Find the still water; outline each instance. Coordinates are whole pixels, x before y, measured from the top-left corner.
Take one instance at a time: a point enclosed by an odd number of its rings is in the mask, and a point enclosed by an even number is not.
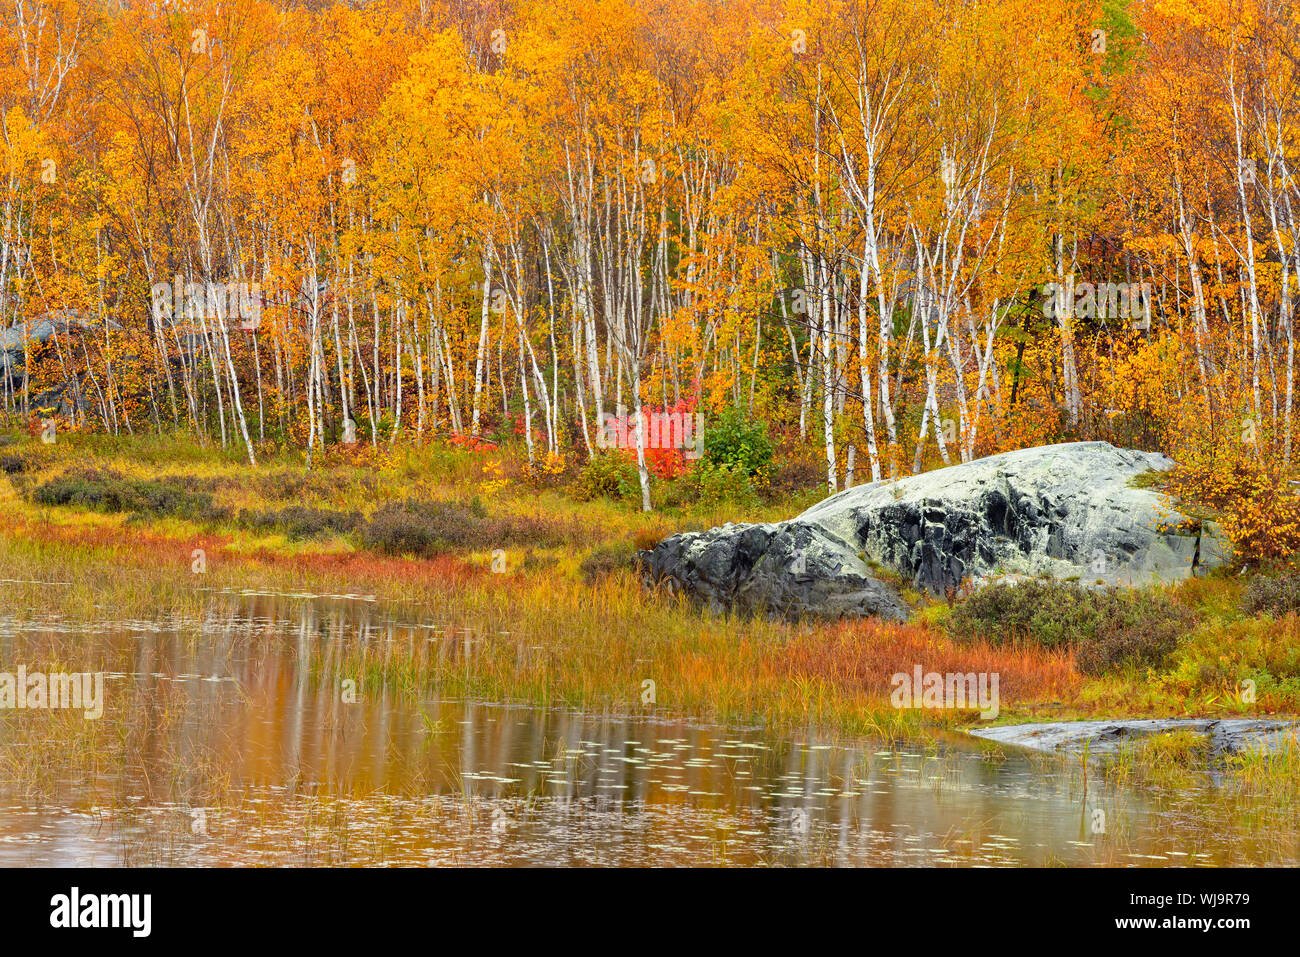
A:
[[[597,714],[486,701],[451,700],[379,683],[347,694],[331,651],[351,642],[406,648],[412,640],[448,644],[435,614],[387,615],[371,601],[349,597],[222,595],[202,621],[112,621],[88,627],[49,618],[35,622],[0,616],[0,672],[61,662],[70,670],[86,670],[87,654],[105,671],[105,715],[94,730],[72,713],[0,711],[0,865],[705,865],[951,866],[1296,864],[1299,854],[1295,812],[1241,799],[1208,777],[1172,791],[1114,787],[1066,760],[993,749],[959,735],[943,735],[907,744],[711,725],[674,716]]]

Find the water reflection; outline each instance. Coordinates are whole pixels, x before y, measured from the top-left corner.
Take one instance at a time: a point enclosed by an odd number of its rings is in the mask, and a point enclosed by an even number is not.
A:
[[[0,618],[0,665],[66,652],[70,641],[110,669],[107,721],[119,705],[121,757],[91,775],[69,773],[44,789],[0,779],[0,864],[85,865],[187,864],[588,865],[1028,865],[1297,863],[1296,826],[1283,810],[1239,806],[1210,783],[1173,794],[1119,790],[1092,782],[1086,791],[1068,766],[1013,753],[998,761],[965,739],[944,738],[909,748],[869,741],[842,742],[643,715],[602,715],[423,696],[377,682],[347,703],[337,664],[348,646],[367,645],[381,658],[419,645],[450,667],[472,653],[477,636],[442,625],[435,610],[395,619],[367,600],[246,595],[221,597],[204,621],[119,621],[88,629],[53,620],[33,625]],[[0,748],[36,748],[30,736],[49,713],[0,715]]]

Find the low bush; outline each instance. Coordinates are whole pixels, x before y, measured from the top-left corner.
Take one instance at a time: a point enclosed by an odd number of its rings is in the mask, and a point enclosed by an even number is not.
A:
[[[79,469],[57,476],[37,487],[31,496],[36,503],[49,506],[77,505],[106,512],[125,512],[149,516],[172,516],[204,521],[228,518],[228,511],[215,505],[209,492],[192,488],[186,480],[177,478],[153,479],[134,479],[106,469]]]
[[[622,540],[596,547],[584,558],[580,565],[580,570],[584,580],[590,583],[621,570],[630,570],[635,568],[636,556],[636,549],[632,542]]]
[[[1075,656],[1076,667],[1082,674],[1097,675],[1131,666],[1138,667],[1161,667],[1195,623],[1194,616],[1185,610],[1171,605],[1163,609],[1133,616],[1132,621],[1119,621],[1112,625],[1103,623],[1096,636],[1080,643]]]
[[[534,489],[556,488],[563,484],[568,468],[568,462],[562,454],[549,452],[543,456],[538,456],[535,462],[522,461],[518,466],[517,477]]]
[[[1258,615],[1264,613],[1277,617],[1300,611],[1300,571],[1289,570],[1274,576],[1256,576],[1250,580],[1242,601],[1242,610],[1249,615]]]
[[[384,505],[359,530],[364,546],[390,554],[407,554],[424,557],[455,550],[482,550],[519,546],[546,547],[561,545],[584,537],[574,529],[531,516],[489,516],[483,505],[476,499],[469,502],[408,500]]]
[[[479,545],[476,534],[487,513],[479,503],[407,501],[387,504],[378,509],[361,531],[362,542],[368,547],[390,554],[409,554],[423,557],[460,547]]]
[[[255,479],[255,486],[261,496],[267,500],[300,501],[310,498],[324,499],[336,494],[346,487],[348,476],[335,471],[297,472],[282,470],[258,475]]]
[[[639,478],[635,464],[618,454],[607,453],[592,456],[583,467],[570,490],[570,494],[579,501],[589,501],[603,497],[615,500],[627,500],[638,499],[640,494]]]
[[[108,470],[86,469],[61,474],[38,486],[32,496],[34,502],[50,506],[77,505],[110,512],[130,511],[136,498],[130,486],[122,476]]]
[[[825,461],[802,456],[797,458],[784,459],[775,464],[771,472],[765,492],[766,497],[774,501],[783,501],[788,499],[823,498],[829,494],[827,488],[827,466]]]
[[[704,462],[716,468],[723,467],[741,472],[762,485],[772,468],[775,447],[768,434],[765,422],[736,407],[726,408],[705,431]]]
[[[1260,709],[1294,709],[1294,702],[1300,699],[1300,620],[1289,615],[1275,620],[1267,618],[1242,618],[1222,623],[1213,629],[1201,628],[1179,644],[1171,670],[1160,678],[1168,692],[1181,696],[1216,694],[1239,699],[1245,680],[1253,681]]]
[[[695,505],[708,508],[724,504],[733,504],[755,508],[760,502],[750,476],[743,468],[701,462],[690,472],[675,481],[669,496],[669,504]]]
[[[1072,647],[1076,652],[1076,667],[1085,674],[1098,674],[1127,666],[1160,666],[1195,624],[1194,614],[1155,591],[1083,588],[1074,583],[1052,580],[1028,580],[1012,583],[1000,583],[986,586],[957,604],[946,623],[953,636],[983,640],[995,645],[1022,640],[1048,648]]]
[[[358,529],[362,523],[362,517],[356,512],[341,512],[302,506],[290,506],[280,510],[266,511],[255,511],[242,510],[239,515],[240,524],[256,530],[271,530],[284,532],[291,539],[309,539],[323,536],[344,534]]]

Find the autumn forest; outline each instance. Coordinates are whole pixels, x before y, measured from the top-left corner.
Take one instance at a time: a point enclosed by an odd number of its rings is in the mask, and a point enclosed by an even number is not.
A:
[[[0,866],[286,866],[422,866],[1180,866],[1300,866],[1300,438],[1295,321],[1300,304],[1300,18],[1284,0],[0,0],[0,736]],[[1093,903],[1069,931],[1116,917],[1120,892],[1075,893],[1031,874],[1026,895],[998,880],[970,900],[1032,941],[1021,913],[1056,914],[1062,894]],[[426,870],[415,905],[376,896],[364,929],[424,911]],[[933,922],[934,896],[897,885],[878,897]],[[186,928],[179,890],[169,870],[158,913]],[[242,908],[289,898],[236,889]]]
[[[899,0],[580,0],[566,4],[383,0],[361,3],[35,1],[7,4],[0,13],[5,181],[0,313],[0,406],[10,423],[117,434],[185,431],[257,459],[260,447],[296,447],[311,456],[332,445],[510,434],[536,463],[592,455],[602,421],[618,410],[739,408],[818,456],[828,489],[1020,447],[1087,437],[1169,452],[1200,467],[1202,484],[1248,468],[1256,485],[1281,482],[1293,460],[1296,303],[1300,33],[1288,4],[1213,0],[1105,0],[1098,2]],[[636,449],[645,505],[652,505],[643,449]]]

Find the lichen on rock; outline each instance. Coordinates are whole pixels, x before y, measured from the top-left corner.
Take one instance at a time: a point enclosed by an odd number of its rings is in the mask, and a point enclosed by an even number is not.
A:
[[[1132,586],[1177,580],[1228,560],[1229,548],[1214,528],[1188,520],[1161,492],[1133,482],[1140,474],[1171,469],[1175,463],[1163,454],[1120,449],[1103,442],[1079,442],[1012,451],[902,479],[859,486],[831,496],[790,521],[755,525],[731,524],[704,532],[674,535],[639,557],[646,581],[681,589],[710,608],[769,613],[786,617],[868,615],[905,619],[908,610],[896,590],[872,570],[882,567],[919,589],[942,595],[1002,578],[1051,577],[1091,584]]]

